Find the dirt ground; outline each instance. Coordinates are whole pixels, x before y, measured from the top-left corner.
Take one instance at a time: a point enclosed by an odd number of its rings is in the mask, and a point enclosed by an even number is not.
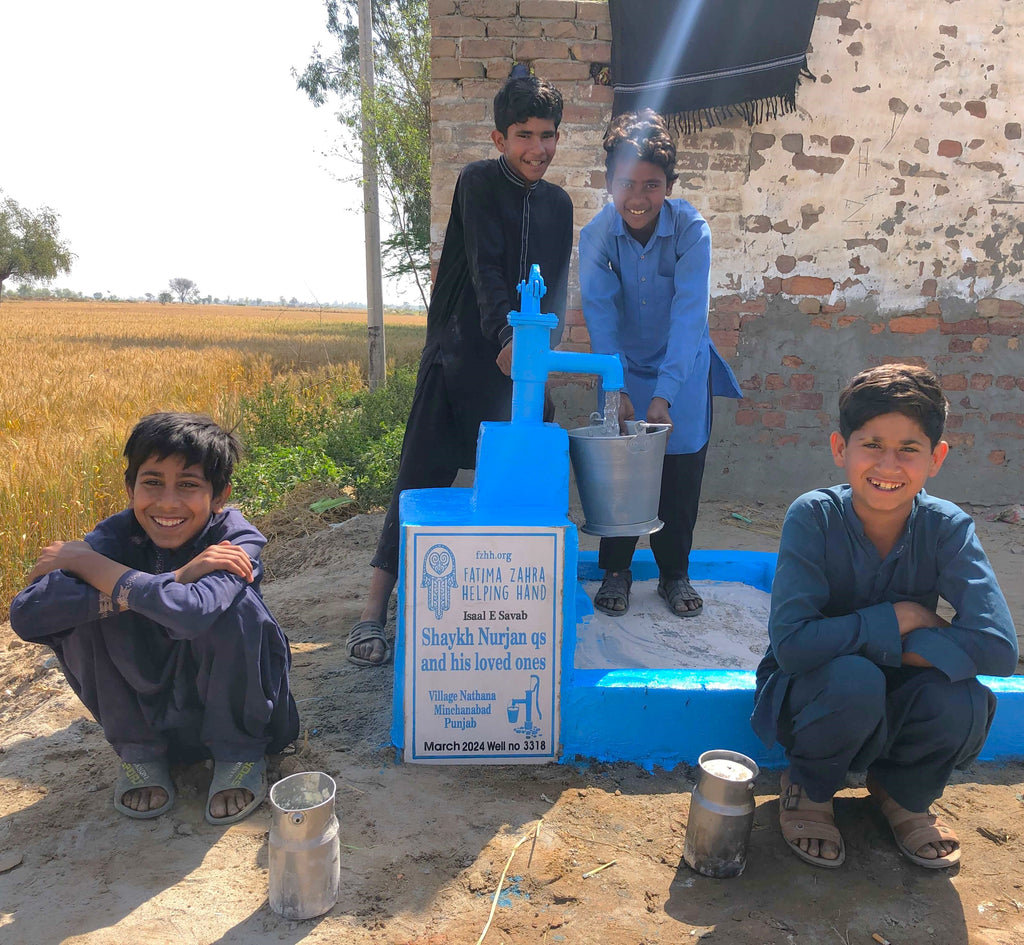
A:
[[[428,766],[399,764],[389,743],[392,669],[359,669],[344,661],[344,635],[358,610],[380,516],[361,516],[336,527],[268,548],[267,601],[291,637],[294,659],[293,684],[305,731],[296,752],[273,758],[272,776],[319,769],[337,778],[342,860],[341,895],[335,908],[319,919],[293,923],[275,916],[267,904],[267,805],[246,822],[224,829],[209,827],[201,817],[210,770],[201,765],[177,770],[178,802],[171,813],[154,821],[132,821],[115,814],[110,799],[115,757],[68,689],[48,650],[21,644],[3,624],[0,639],[0,942],[16,945],[112,945],[321,943],[447,945],[479,942],[503,870],[518,840],[541,826],[513,855],[486,943],[732,943],[736,945],[861,945],[884,939],[895,945],[1021,945],[1024,941],[1024,763],[980,764],[956,776],[938,805],[959,832],[965,853],[959,869],[932,873],[902,861],[862,788],[847,788],[836,801],[837,817],[849,850],[844,868],[829,872],[804,865],[787,851],[776,827],[778,771],[762,772],[756,787],[757,810],[746,872],[735,880],[711,880],[693,873],[681,859],[693,771],[687,767],[649,773],[632,765]],[[705,503],[698,528],[698,547],[775,550],[782,508]],[[976,508],[980,533],[1011,602],[1018,628],[1024,632],[1024,525],[987,522]],[[613,859],[617,863],[588,879],[582,873]]]

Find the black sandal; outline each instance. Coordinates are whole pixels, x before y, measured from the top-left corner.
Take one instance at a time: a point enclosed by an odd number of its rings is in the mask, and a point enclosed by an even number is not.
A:
[[[658,587],[658,595],[665,599],[673,612],[680,617],[692,617],[701,614],[703,609],[703,600],[693,587],[687,577],[660,579]],[[698,605],[694,610],[679,606],[691,601],[698,601]]]
[[[594,599],[594,607],[603,613],[616,617],[624,615],[629,610],[629,599],[632,580],[631,570],[627,569],[619,572],[606,572],[600,588]],[[599,601],[609,601],[615,603],[622,603],[622,609],[615,609],[607,603],[599,603]]]

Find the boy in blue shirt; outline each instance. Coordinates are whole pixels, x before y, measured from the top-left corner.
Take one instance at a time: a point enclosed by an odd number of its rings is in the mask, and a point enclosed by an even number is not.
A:
[[[790,768],[781,776],[780,823],[784,838],[798,857],[817,866],[835,868],[845,860],[845,846],[833,819],[832,798],[850,771],[867,771],[867,789],[888,822],[899,850],[912,862],[931,869],[951,866],[960,859],[960,844],[952,829],[928,809],[943,791],[952,771],[972,763],[982,748],[995,711],[995,696],[976,679],[978,675],[1011,676],[1018,660],[1017,638],[1008,607],[969,516],[953,503],[929,496],[922,487],[941,467],[949,449],[942,437],[947,405],[936,377],[922,367],[891,363],[854,376],[840,396],[839,430],[830,437],[834,462],[848,475],[849,484],[812,491],[795,500],[787,513],[781,537],[769,619],[770,644],[758,670],[753,727],[768,747],[777,740],[785,747]],[[956,611],[950,623],[935,612],[940,597]]]
[[[700,615],[704,603],[688,580],[689,559],[712,420],[712,395],[742,397],[735,377],[710,340],[708,321],[711,231],[699,212],[683,199],[668,199],[675,179],[676,148],[662,119],[649,109],[636,114],[626,113],[613,120],[605,137],[606,185],[614,203],[603,208],[579,234],[580,282],[584,315],[594,353],[618,354],[624,367],[626,389],[620,402],[619,423],[644,415],[649,423],[672,424],[663,470],[659,515],[665,526],[649,539],[659,571],[659,593],[678,617]],[[638,537],[602,538],[598,564],[606,573],[594,602],[596,608],[615,617],[628,611],[631,580],[630,565]]]
[[[124,447],[129,508],[103,521],[81,541],[56,542],[44,548],[28,577],[30,585],[13,600],[10,613],[12,628],[24,640],[51,646],[70,685],[101,726],[120,760],[113,806],[128,817],[147,820],[171,809],[175,794],[168,763],[212,756],[215,768],[206,806],[206,821],[219,826],[239,821],[259,806],[267,792],[265,753],[279,751],[298,735],[298,715],[288,685],[289,643],[260,596],[262,566],[258,556],[267,540],[235,510],[223,507],[231,492],[231,475],[240,450],[236,438],[205,416],[160,412],[141,419]]]

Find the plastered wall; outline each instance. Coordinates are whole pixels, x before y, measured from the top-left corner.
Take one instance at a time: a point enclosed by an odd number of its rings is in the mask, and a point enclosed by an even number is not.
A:
[[[748,500],[761,495],[783,498],[841,478],[826,451],[839,389],[856,370],[888,360],[914,360],[939,374],[951,404],[947,434],[953,450],[932,491],[956,500],[994,505],[1024,499],[1024,291],[1024,155],[1021,127],[1024,86],[1024,4],[1016,0],[846,0],[822,1],[814,27],[808,64],[818,81],[802,83],[793,114],[749,128],[738,121],[679,139],[677,195],[690,200],[709,220],[714,240],[710,323],[714,340],[737,374],[746,395],[742,401],[717,399],[704,494]],[[438,258],[457,170],[468,161],[493,155],[491,101],[514,61],[524,61],[560,87],[567,100],[558,152],[548,177],[571,193],[579,228],[605,203],[601,137],[611,113],[612,89],[601,83],[600,68],[610,61],[610,27],[605,3],[570,0],[432,0],[432,179],[434,259]],[[573,425],[594,408],[592,387],[564,377],[557,398],[563,423]],[[573,275],[565,347],[585,350],[588,343]]]

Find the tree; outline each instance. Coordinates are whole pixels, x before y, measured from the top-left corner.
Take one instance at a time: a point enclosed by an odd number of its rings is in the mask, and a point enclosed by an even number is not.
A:
[[[376,157],[378,177],[394,234],[381,243],[386,277],[412,276],[426,306],[430,272],[430,32],[427,0],[373,0],[372,11],[375,69],[375,93],[363,101],[359,70],[358,0],[325,0],[328,31],[338,40],[339,50],[325,57],[317,46],[302,75],[296,74],[298,87],[319,107],[335,96],[340,104],[338,119],[346,130],[346,148],[353,160],[359,160],[361,114],[367,112],[373,132],[371,149]]]
[[[39,281],[46,282],[56,277],[59,272],[69,273],[74,257],[67,244],[60,239],[58,217],[52,209],[45,206],[34,212],[23,208],[9,196],[0,202],[0,299],[2,299],[3,283],[12,276],[27,284]]]
[[[169,287],[172,293],[177,296],[180,303],[191,302],[198,299],[199,291],[196,283],[190,279],[179,277],[169,279]]]
[[[161,291],[157,297],[157,301],[161,304],[166,304],[172,302],[174,298],[170,291]]]

